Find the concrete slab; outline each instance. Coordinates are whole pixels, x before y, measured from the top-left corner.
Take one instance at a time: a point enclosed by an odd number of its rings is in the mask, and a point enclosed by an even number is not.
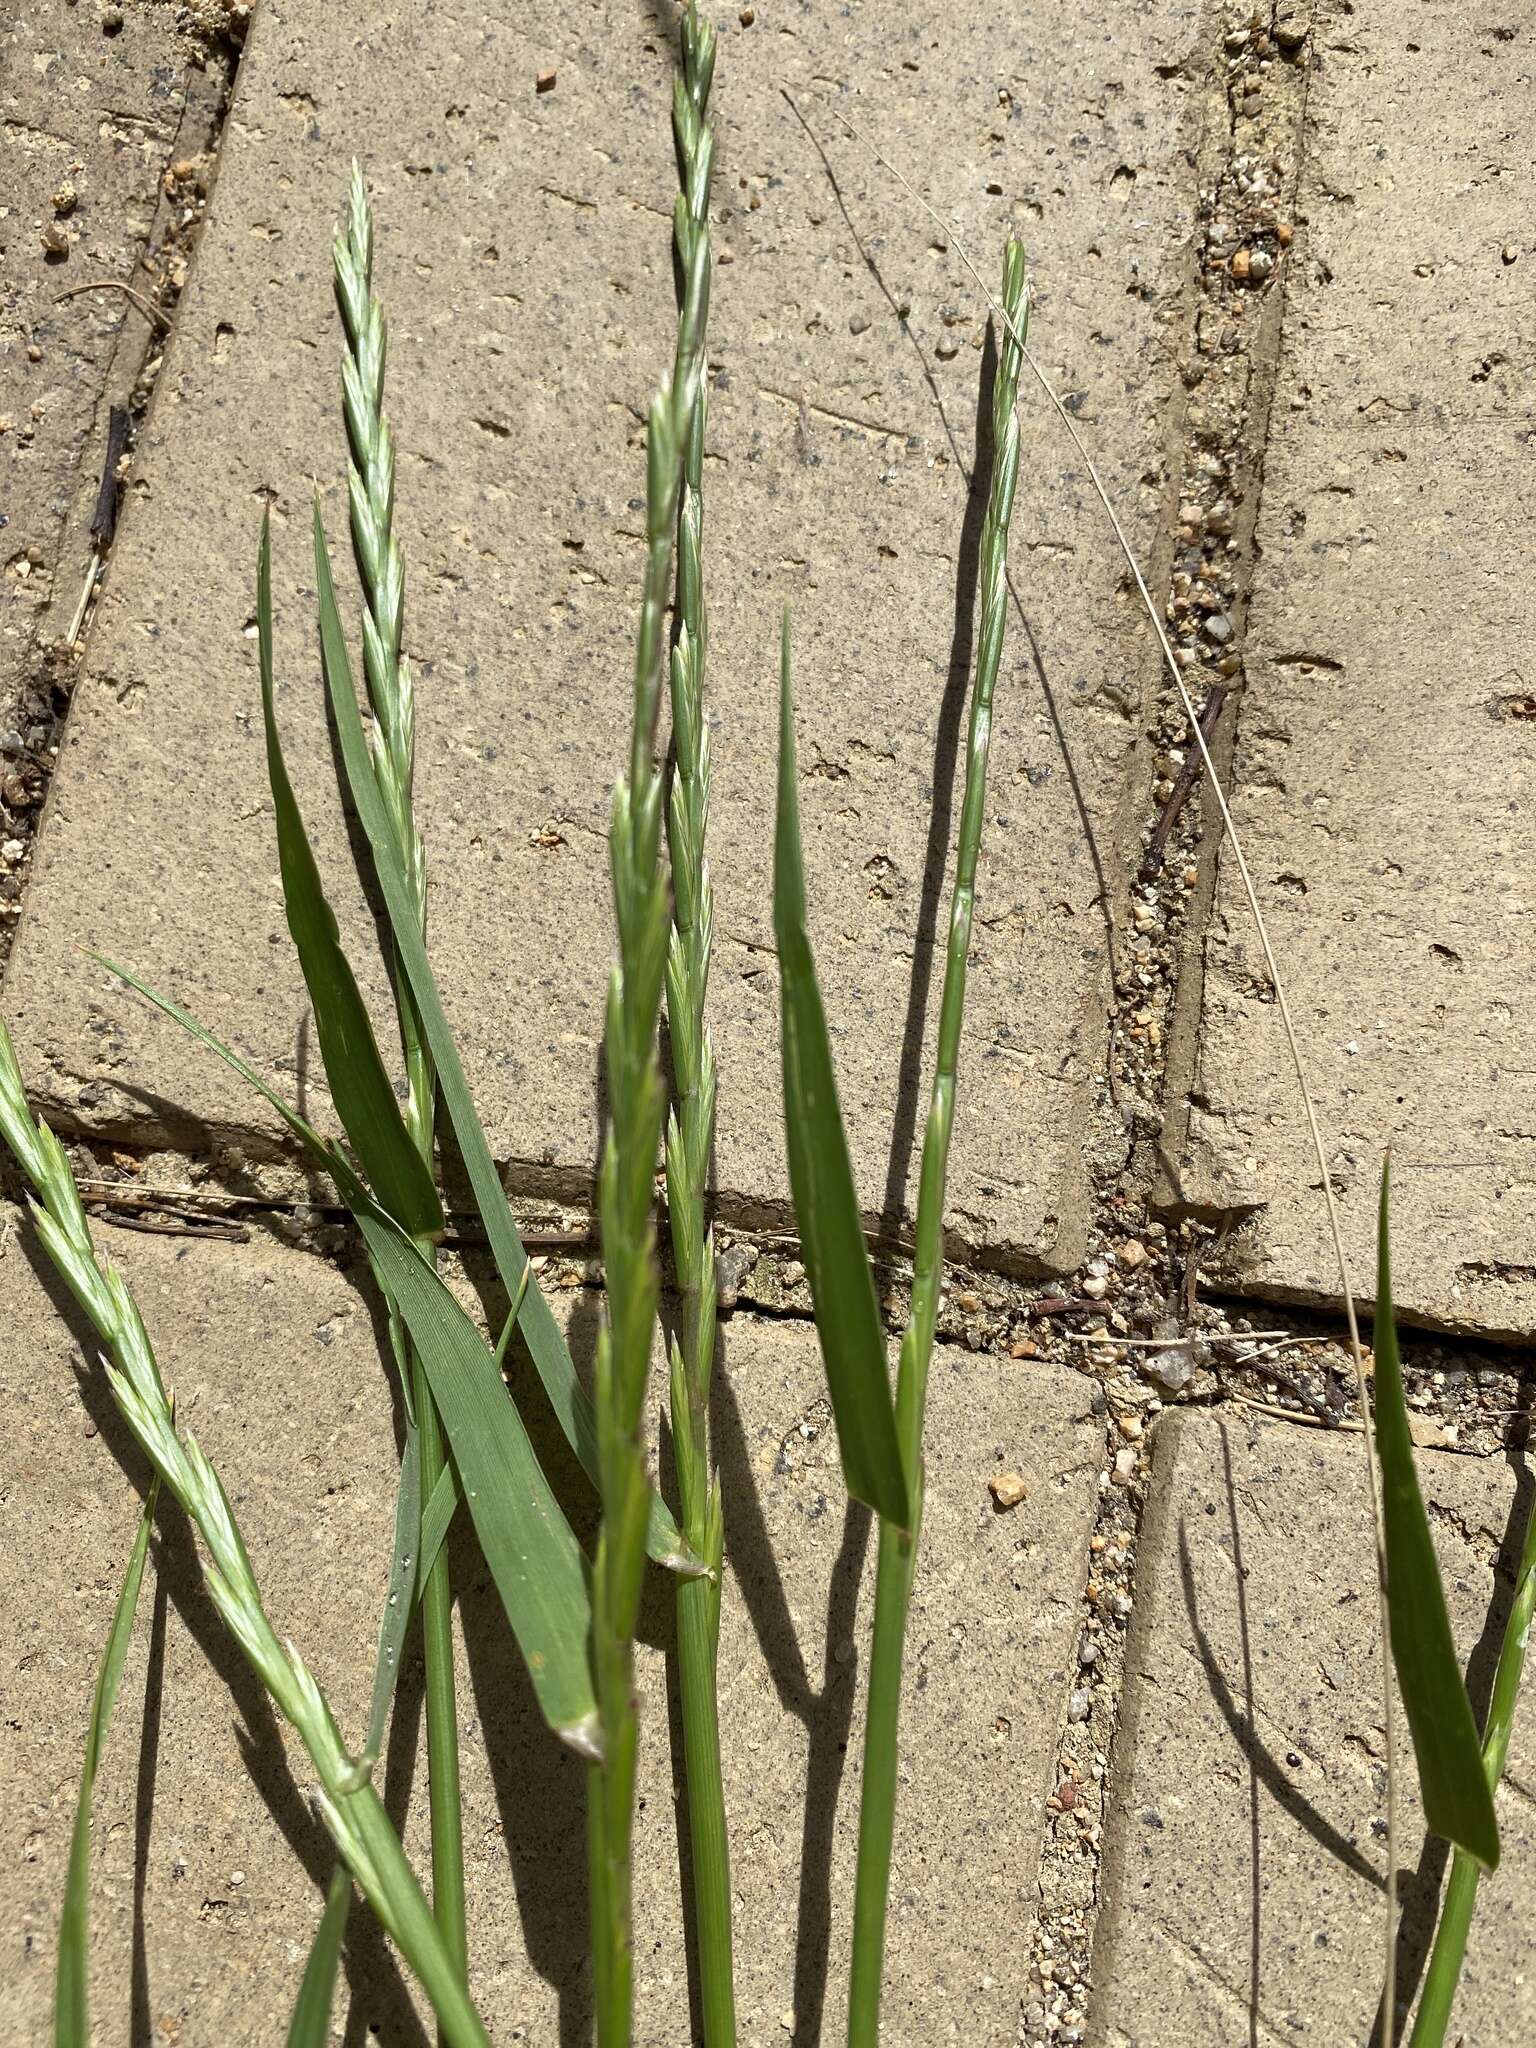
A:
[[[927,1524],[911,1636],[886,2033],[903,2048],[954,2038],[1011,2043],[1047,1791],[1068,1684],[1103,1437],[1083,1380],[1061,1371],[1000,1372],[995,1361],[945,1347],[933,1372]],[[839,2034],[854,1865],[860,1669],[873,1577],[862,1521],[845,1521],[835,1447],[808,1325],[728,1320],[719,1424],[730,1546],[722,1656],[744,2039],[814,2042]],[[304,1803],[309,1779],[242,1682],[232,1706],[225,1681],[234,1669],[179,1532],[160,1556],[165,1599],[145,1598],[103,1776],[93,1856],[93,1995],[109,2034],[126,2014],[188,2048],[233,2048],[279,2036],[319,1907],[326,1849]],[[361,1726],[388,1540],[393,1428],[366,1307],[347,1277],[318,1257],[262,1241],[239,1247],[101,1232],[137,1290],[188,1420],[218,1463],[237,1505],[274,1617],[312,1659],[349,1729]],[[0,2043],[31,2044],[47,2031],[57,1907],[90,1685],[136,1510],[112,1413],[33,1272],[24,1233],[10,1235],[0,1273],[9,1428],[0,1462],[0,1593],[13,1620],[0,1670],[5,1851],[0,1860]],[[475,1984],[496,2039],[549,2045],[587,2038],[581,1769],[543,1734],[483,1572],[459,1552],[466,1817]],[[647,1726],[637,1838],[638,2040],[672,2048],[687,2032],[675,1803],[666,1737],[669,1598],[652,1587],[641,1685]],[[357,1915],[350,2023],[386,2043],[425,2042],[396,1976]],[[387,1791],[397,1813],[419,1737],[419,1667],[414,1668],[389,1752]],[[597,1296],[577,1288],[562,1300],[578,1353],[592,1337]],[[1024,1504],[1000,1515],[985,1486],[1002,1464],[1024,1476]],[[424,1801],[409,1814],[409,1842],[424,1860]]]
[[[338,543],[344,541],[329,231],[355,153],[376,191],[410,620],[421,707],[419,786],[434,874],[432,921],[446,997],[495,1147],[526,1187],[585,1192],[597,1144],[596,1075],[610,928],[605,843],[609,781],[622,751],[638,558],[639,412],[671,352],[669,41],[641,0],[519,9],[516,23],[413,3],[366,29],[320,0],[266,0],[244,56],[216,196],[68,740],[8,998],[26,1064],[50,1110],[90,1130],[240,1139],[264,1130],[249,1099],[80,958],[79,940],[118,950],[189,1003],[286,1088],[307,1059],[300,988],[282,931],[248,632],[258,515],[275,514],[281,712],[306,808],[371,995],[383,981],[331,807],[307,568],[308,488],[319,478]],[[982,507],[967,498],[984,322],[960,260],[817,103],[832,91],[914,172],[989,269],[1010,219],[1027,230],[1039,271],[1035,345],[1072,395],[1140,542],[1159,532],[1205,63],[1194,3],[1099,12],[1061,0],[1022,19],[922,3],[889,16],[816,5],[723,12],[717,85],[720,155],[708,498],[718,955],[713,1010],[721,1070],[719,1182],[730,1215],[784,1216],[768,863],[778,607],[793,599],[812,911],[863,1197],[871,1216],[901,1211],[909,1185],[934,938],[970,604],[955,618],[957,571],[970,576]],[[1035,406],[1027,423],[1015,559],[1048,690],[1016,623],[1003,677],[951,1201],[958,1238],[1030,1267],[1071,1266],[1084,1242],[1081,1134],[1106,1026],[1106,921],[1146,648],[1079,468]],[[831,152],[837,184],[780,94],[790,87]]]
[[[1284,354],[1269,444],[1235,770],[1236,809],[1309,1056],[1358,1283],[1369,1278],[1380,1153],[1389,1142],[1396,1158],[1395,1275],[1400,1305],[1425,1321],[1502,1336],[1529,1334],[1536,1311],[1536,1025],[1520,996],[1532,945],[1533,775],[1536,605],[1521,548],[1536,509],[1529,457],[1536,170],[1508,141],[1536,119],[1536,86],[1516,44],[1451,5],[1388,9],[1370,23],[1319,13],[1298,241],[1287,285]],[[1259,1217],[1232,1241],[1224,1278],[1267,1295],[1331,1302],[1337,1293],[1313,1161],[1236,873],[1223,853],[1179,1185],[1186,1199]],[[1455,80],[1455,118],[1445,120],[1447,80]]]
[[[1090,2039],[1104,2048],[1196,2048],[1235,2041],[1357,2043],[1367,2038],[1382,1983],[1384,1780],[1368,1514],[1359,1441],[1269,1422],[1255,1426],[1186,1414],[1159,1423],[1127,1664],[1127,1693],[1115,1760]],[[1515,1725],[1508,1784],[1497,1802],[1505,1850],[1500,1872],[1483,1883],[1454,2029],[1469,2048],[1536,2036],[1536,1987],[1529,1974],[1527,1897],[1536,1854],[1528,1787],[1536,1754],[1528,1710]],[[1424,1454],[1419,1465],[1458,1639],[1479,1698],[1486,1699],[1503,1619],[1487,1626],[1497,1556],[1511,1522],[1517,1487],[1502,1461]],[[1399,1956],[1405,1997],[1418,1980],[1443,1864],[1438,1848],[1425,1849],[1406,1734],[1399,1856],[1406,1934]],[[1521,1482],[1518,1544],[1530,1485]]]

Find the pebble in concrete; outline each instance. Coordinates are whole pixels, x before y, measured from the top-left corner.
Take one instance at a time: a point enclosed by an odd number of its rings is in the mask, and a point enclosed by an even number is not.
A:
[[[1384,1776],[1373,1574],[1360,1440],[1281,1424],[1213,1420],[1187,1413],[1159,1424],[1115,1764],[1097,1949],[1093,2041],[1112,2048],[1195,2048],[1202,2043],[1366,2040],[1381,1987],[1384,1934]],[[1527,1787],[1535,1761],[1529,1703],[1516,1723],[1507,1783],[1497,1801],[1505,1858],[1481,1889],[1462,1994],[1453,2023],[1469,2047],[1536,2037],[1536,1988],[1529,1971],[1527,1898],[1536,1856]],[[1510,1525],[1517,1493],[1506,1464],[1436,1453],[1419,1461],[1458,1644],[1484,1700],[1503,1625],[1487,1628],[1495,1557]],[[1399,1712],[1399,1883],[1409,1931],[1402,1996],[1410,1995],[1425,1957],[1426,1912],[1438,1890],[1444,1844],[1425,1846],[1408,1739]]]
[[[584,1191],[596,1156],[599,1041],[611,935],[606,844],[609,784],[623,753],[640,552],[641,411],[672,355],[670,46],[650,15],[627,4],[524,11],[519,24],[413,4],[368,27],[320,0],[266,0],[244,55],[209,218],[70,731],[8,999],[26,1067],[47,1106],[82,1127],[131,1137],[272,1134],[251,1099],[80,955],[92,942],[177,994],[284,1088],[317,1084],[279,904],[250,629],[255,536],[264,505],[274,516],[280,710],[300,794],[370,994],[384,979],[334,810],[308,587],[309,486],[320,480],[338,554],[346,553],[330,232],[356,154],[377,198],[379,282],[391,312],[391,393],[437,962],[493,1146],[525,1186]],[[714,95],[720,135],[706,518],[714,714],[719,1178],[727,1214],[784,1214],[768,861],[779,607],[794,604],[804,819],[814,925],[864,1203],[900,1211],[915,1177],[920,1052],[936,1024],[941,897],[982,503],[968,491],[986,313],[955,249],[841,129],[823,100],[834,85],[878,144],[916,173],[989,275],[1011,221],[1027,235],[1041,290],[1032,339],[1089,434],[1139,542],[1156,533],[1195,182],[1185,129],[1205,63],[1192,4],[1041,18],[921,3],[892,19],[817,2],[787,21],[725,19]],[[1071,1267],[1087,1229],[1082,1144],[1105,1032],[1108,936],[1138,699],[1153,670],[1079,461],[1038,403],[1029,407],[1013,562],[1040,656],[1015,618],[1001,687],[950,1205],[958,1238],[1035,1266]],[[828,159],[783,100],[790,88]]]
[[[1455,9],[1394,8],[1349,37],[1317,35],[1300,212],[1307,225],[1287,259],[1284,354],[1265,461],[1259,557],[1233,779],[1236,815],[1298,1015],[1357,1278],[1370,1270],[1381,1149],[1396,1151],[1395,1278],[1399,1305],[1439,1324],[1501,1336],[1528,1334],[1536,1311],[1536,1025],[1522,995],[1532,951],[1536,735],[1536,614],[1524,545],[1536,508],[1528,451],[1529,387],[1517,367],[1532,347],[1532,163],[1506,161],[1501,138],[1536,117],[1536,90],[1499,31]],[[1203,1205],[1262,1213],[1233,1243],[1225,1278],[1264,1295],[1334,1300],[1338,1285],[1296,1086],[1236,873],[1223,853],[1179,1191]],[[1455,81],[1455,119],[1442,119],[1448,80]]]
[[[950,2038],[1011,2040],[1043,1818],[1085,1572],[1101,1434],[1081,1379],[1055,1371],[999,1373],[997,1362],[943,1348],[933,1370],[924,1548],[910,1638],[886,2032],[902,2048]],[[840,2033],[854,1862],[862,1659],[874,1580],[864,1517],[847,1515],[814,1338],[807,1324],[734,1318],[725,1324],[719,1426],[731,1567],[724,1607],[722,1682],[744,2037],[816,2042]],[[174,1512],[147,1587],[102,1776],[93,1853],[93,1985],[98,2019],[113,2034],[133,2015],[188,2045],[280,2039],[318,1911],[330,1854],[306,1803],[310,1775],[227,1648]],[[234,1247],[101,1231],[139,1296],[186,1421],[218,1464],[245,1530],[274,1621],[305,1651],[353,1737],[363,1721],[389,1538],[394,1451],[390,1403],[366,1303],[346,1275],[318,1257],[263,1241]],[[58,1905],[90,1688],[138,1506],[118,1459],[138,1478],[84,1332],[61,1321],[37,1277],[25,1226],[11,1232],[1,1272],[9,1426],[0,1474],[0,1589],[13,1622],[0,1668],[5,1852],[0,1861],[0,2042],[21,2048],[47,2033]],[[475,1989],[497,2040],[586,2038],[583,1770],[542,1731],[484,1571],[463,1544],[457,1552],[469,1890]],[[671,1603],[659,1581],[649,1591],[641,1684],[648,1733],[637,1822],[638,2040],[671,2048],[686,2034],[687,1979],[678,1901],[678,1823],[666,1735]],[[350,1991],[356,2021],[413,2041],[406,1991],[358,1909]],[[397,1814],[419,1746],[419,1664],[410,1667],[382,1778]],[[559,1298],[578,1356],[591,1342],[599,1297],[578,1288]],[[1024,1500],[1001,1514],[986,1486],[1002,1460],[1024,1480]],[[407,1843],[425,1868],[425,1798],[411,1801]]]

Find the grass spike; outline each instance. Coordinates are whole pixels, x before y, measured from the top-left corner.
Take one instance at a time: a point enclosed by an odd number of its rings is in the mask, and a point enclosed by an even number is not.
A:
[[[604,1048],[610,1110],[599,1175],[598,1204],[607,1298],[594,1375],[601,1523],[592,1583],[593,1667],[604,1761],[589,1772],[588,1840],[597,2048],[627,2048],[632,2036],[633,1968],[631,1853],[638,1734],[633,1681],[633,1654],[649,1512],[642,1418],[659,1297],[653,1181],[665,1107],[657,1040],[670,930],[666,868],[661,856],[663,789],[656,749],[683,461],[703,379],[703,343],[709,295],[709,238],[703,223],[712,169],[713,140],[685,77],[673,99],[687,187],[674,208],[674,243],[682,290],[672,378],[650,404],[647,421],[645,562],[634,665],[628,771],[615,783],[609,854],[619,952],[607,996]],[[695,80],[706,89],[712,69],[712,36],[701,30],[695,44],[704,60]]]
[[[416,935],[426,937],[426,855],[414,813],[415,703],[410,664],[402,652],[405,572],[393,528],[395,458],[392,437],[383,405],[387,344],[386,317],[372,284],[373,224],[364,178],[353,163],[346,220],[334,243],[335,286],[348,346],[343,362],[343,392],[349,444],[348,487],[354,550],[365,598],[363,629],[365,682],[374,719],[371,760],[410,895]],[[425,1688],[434,1909],[450,1948],[467,1971],[462,1811],[448,1552],[441,1550],[425,1574],[420,1590],[426,1681]],[[408,976],[397,955],[392,978],[407,1079],[406,1125],[429,1172],[435,1145],[436,1071]],[[391,1305],[392,1341],[408,1362],[418,1426],[421,1501],[429,1499],[445,1468],[444,1433],[424,1366],[401,1329],[398,1309]]]
[[[666,968],[666,1008],[675,1092],[664,1145],[667,1201],[680,1306],[678,1335],[670,1348],[670,1414],[683,1538],[709,1568],[709,1577],[678,1582],[676,1593],[681,1714],[705,2048],[733,2048],[735,2025],[728,1838],[721,1767],[716,1655],[720,1615],[723,1517],[718,1476],[712,1468],[708,1416],[716,1330],[715,1246],[704,1208],[713,1137],[716,1086],[713,1048],[705,1020],[714,905],[706,853],[711,750],[702,699],[708,634],[702,570],[703,460],[707,413],[706,378],[696,377],[683,429],[682,474],[676,532],[675,636],[670,662],[673,774],[667,805],[673,913]],[[674,87],[673,126],[688,244],[678,252],[685,279],[707,264],[712,143],[706,112],[716,50],[713,32],[691,4],[681,24],[682,69]]]

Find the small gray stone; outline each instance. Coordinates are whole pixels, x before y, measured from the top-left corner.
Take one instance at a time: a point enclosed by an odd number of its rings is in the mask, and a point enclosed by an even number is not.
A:
[[[716,1257],[716,1282],[717,1302],[720,1309],[727,1312],[736,1306],[741,1282],[757,1263],[760,1255],[756,1247],[745,1244],[727,1246]]]
[[[1139,1363],[1144,1376],[1170,1393],[1180,1392],[1189,1382],[1195,1370],[1195,1362],[1189,1349],[1182,1345],[1148,1351]]]

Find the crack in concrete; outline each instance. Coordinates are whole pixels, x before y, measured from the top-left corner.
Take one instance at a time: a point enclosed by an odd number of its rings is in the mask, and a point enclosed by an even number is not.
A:
[[[1205,120],[1199,244],[1192,252],[1192,352],[1184,375],[1190,402],[1173,425],[1180,490],[1167,611],[1169,631],[1197,707],[1217,687],[1238,697],[1242,682],[1241,635],[1253,570],[1252,545],[1277,367],[1286,248],[1304,135],[1307,65],[1275,60],[1274,16],[1289,12],[1288,0],[1279,0],[1260,29],[1249,9],[1232,4],[1213,26],[1221,46],[1206,45],[1206,105],[1219,96],[1220,115]],[[1126,950],[1116,964],[1102,1111],[1122,1132],[1117,1166],[1100,1179],[1100,1211],[1118,1227],[1152,1196],[1189,1241],[1225,1221],[1184,1217],[1171,1181],[1179,1144],[1167,1141],[1195,1063],[1189,1048],[1203,1000],[1203,942],[1214,899],[1214,860],[1198,858],[1206,827],[1191,803],[1172,826],[1156,868],[1146,865],[1130,893]],[[1036,1973],[1047,1993],[1054,1976],[1042,1972],[1042,1959],[1067,1954],[1074,1984],[1087,1990],[1101,1901],[1102,1841],[1097,1825],[1064,1848],[1053,1829],[1042,1848],[1040,1908],[1033,1934]],[[1076,1773],[1088,1740],[1099,1797],[1113,1767],[1125,1673],[1122,1636],[1107,1656],[1095,1654],[1085,1713],[1080,1679],[1068,1699],[1057,1766]],[[1097,1541],[1124,1560],[1125,1614],[1134,1600],[1136,1547],[1145,1500],[1144,1471],[1125,1471],[1126,1450],[1112,1419]],[[1142,843],[1149,848],[1191,745],[1173,691],[1165,686],[1148,731],[1156,756]],[[1083,2038],[1057,1997],[1026,2004],[1024,2039],[1040,2044]],[[1103,1626],[1091,1576],[1085,1592],[1079,1656]],[[1213,751],[1224,774],[1231,762],[1235,709],[1216,727]],[[1190,1959],[1237,2004],[1249,2006],[1193,1951]],[[1254,2010],[1250,2022],[1279,2041],[1282,2030]],[[1257,108],[1247,88],[1264,84]],[[1186,1279],[1185,1316],[1194,1307]]]

